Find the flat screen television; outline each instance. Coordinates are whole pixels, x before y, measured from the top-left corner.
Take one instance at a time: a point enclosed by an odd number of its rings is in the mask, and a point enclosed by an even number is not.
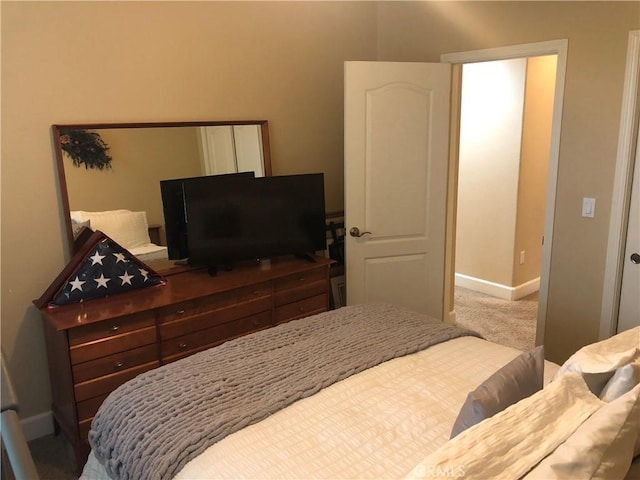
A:
[[[227,186],[242,179],[254,178],[254,172],[242,172],[240,173],[183,178],[160,181],[160,185],[165,225],[166,240],[169,259],[174,260],[186,259],[189,255],[186,222],[185,184],[200,184],[202,189],[211,190],[217,189],[220,183],[225,182]]]
[[[230,266],[238,260],[261,259],[282,255],[295,254],[312,258],[310,254],[326,249],[324,181],[322,173],[265,177],[232,181],[222,181],[212,189],[202,182],[184,182],[184,191],[187,219],[188,255],[190,264],[207,266],[214,269],[220,266]]]

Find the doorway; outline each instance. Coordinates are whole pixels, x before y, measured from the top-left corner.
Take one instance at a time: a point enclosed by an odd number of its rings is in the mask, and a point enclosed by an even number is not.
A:
[[[556,55],[484,62],[463,65],[457,192],[456,248],[455,261],[456,284],[508,300],[516,300],[538,290],[542,250],[541,239],[543,234],[556,63]]]
[[[543,190],[543,203],[546,207],[538,224],[542,223],[541,234],[533,235],[529,233],[524,237],[535,238],[539,251],[538,261],[531,254],[527,263],[527,252],[533,253],[534,246],[520,247],[518,241],[518,227],[522,228],[525,223],[526,215],[522,215],[518,224],[518,212],[522,168],[511,168],[511,177],[516,179],[510,188],[511,201],[501,201],[498,211],[506,217],[510,217],[511,244],[501,250],[508,259],[498,276],[486,280],[479,273],[483,267],[473,267],[475,274],[465,276],[474,279],[474,285],[480,285],[509,300],[534,291],[539,287],[535,325],[535,344],[543,344],[553,223],[561,115],[563,96],[567,40],[554,41],[485,50],[443,55],[441,61],[452,63],[458,70],[458,81],[454,78],[454,88],[462,92],[463,69],[468,65],[476,66],[480,63],[517,60],[512,65],[519,64],[525,75],[527,60],[534,57],[553,56],[556,62],[552,91],[553,99],[550,115],[550,125],[547,135],[549,139],[547,149],[548,162],[542,187],[534,189],[538,194]],[[449,204],[453,206],[448,216],[447,268],[448,290],[445,294],[445,312],[449,312],[449,321],[455,322],[455,281],[458,263],[456,232],[458,202],[462,208],[462,199],[458,195],[458,175],[463,176],[465,167],[457,158],[462,158],[466,146],[461,143],[464,133],[464,125],[460,118],[452,118],[452,155],[449,184],[451,193]],[[483,252],[495,253],[501,251],[497,246],[496,229],[489,228],[489,234],[465,233],[466,240],[477,240],[482,237],[492,239],[493,246],[482,248]],[[533,267],[539,272],[535,280],[529,279],[523,282],[522,279],[532,275],[524,266]],[[524,144],[524,133],[517,144],[521,152]],[[488,261],[489,269],[495,273],[495,261]],[[466,254],[467,260],[472,256],[481,257],[482,253]],[[460,92],[460,104],[456,106],[461,112],[463,99]],[[524,109],[524,93],[526,89],[522,86],[522,108]],[[493,227],[488,221],[480,219],[486,226]],[[461,255],[460,262],[464,263],[465,255]],[[475,221],[480,217],[476,212]],[[499,172],[494,166],[493,172]],[[522,115],[523,122],[527,116]],[[524,289],[519,288],[526,283]]]
[[[543,56],[463,64],[462,69],[456,225],[454,309],[457,323],[476,330],[491,340],[525,350],[534,347],[543,233],[557,55]]]

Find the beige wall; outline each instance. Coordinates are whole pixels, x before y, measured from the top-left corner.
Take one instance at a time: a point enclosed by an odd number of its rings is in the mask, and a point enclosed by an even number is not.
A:
[[[274,174],[325,171],[328,210],[342,209],[343,189],[343,68],[344,60],[397,60],[438,61],[442,53],[564,38],[570,39],[562,131],[555,233],[545,340],[549,357],[560,361],[579,346],[597,339],[612,184],[628,30],[640,27],[640,6],[635,2],[512,2],[377,2],[174,2],[1,2],[2,80],[1,288],[2,344],[22,402],[21,415],[27,417],[48,411],[50,400],[47,366],[41,321],[30,301],[39,296],[64,266],[63,227],[49,129],[55,123],[269,119]],[[580,218],[580,198],[587,194],[598,199],[596,219]]]
[[[99,130],[101,137],[109,147],[109,154],[112,158],[112,168],[108,170],[89,169],[74,167],[69,157],[63,154],[63,159],[70,206],[70,210],[99,211],[121,209],[146,212],[149,224],[164,224],[160,186],[160,180],[203,175],[199,140],[199,133],[197,127],[179,128],[106,129]]]
[[[515,244],[513,262],[513,286],[521,285],[540,277],[542,257],[542,238],[544,231],[544,218],[545,214],[554,94],[557,60],[555,55],[527,58],[527,70],[520,165],[518,196],[518,206],[515,235]],[[525,262],[520,264],[520,254],[523,250],[525,254]]]
[[[470,64],[463,67],[463,75],[458,188],[456,250],[456,273],[508,287],[517,287],[540,277],[543,233],[553,105],[557,59],[555,55]],[[520,254],[524,250],[525,262],[520,264]]]
[[[511,59],[502,61],[486,62],[464,65],[462,77],[459,162],[455,265],[456,273],[505,286],[513,287],[513,266],[519,182],[526,67],[527,59]]]
[[[374,60],[376,55],[376,5],[359,2],[256,2],[1,2],[2,79],[2,245],[2,344],[22,403],[21,415],[27,417],[49,410],[50,401],[47,363],[40,315],[30,302],[41,295],[66,263],[62,217],[50,133],[50,125],[85,123],[265,119],[269,120],[273,174],[325,172],[327,211],[343,209],[343,86],[343,62],[347,60]]]

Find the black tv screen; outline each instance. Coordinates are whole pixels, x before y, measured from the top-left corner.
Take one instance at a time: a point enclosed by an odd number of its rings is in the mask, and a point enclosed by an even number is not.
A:
[[[240,179],[254,178],[254,172],[242,172],[240,173],[183,178],[160,181],[160,185],[165,225],[166,240],[168,252],[168,258],[174,260],[185,259],[189,256],[188,245],[188,239],[186,223],[186,207],[184,189],[184,184],[199,184],[203,190],[214,190],[222,182],[229,184]]]
[[[187,218],[187,227],[189,264],[210,266],[229,265],[238,260],[258,259],[290,254],[307,255],[326,248],[324,183],[323,174],[298,175],[249,178],[239,182],[219,182],[215,189],[208,188],[203,182],[189,182],[184,184]]]

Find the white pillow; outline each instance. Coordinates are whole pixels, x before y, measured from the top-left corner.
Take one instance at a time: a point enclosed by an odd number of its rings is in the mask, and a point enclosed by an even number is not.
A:
[[[527,480],[582,479],[623,480],[634,456],[634,451],[640,430],[640,384],[632,390],[610,403],[604,405],[588,419],[559,447],[523,478]]]
[[[579,373],[570,373],[551,383],[545,388],[497,413],[493,416],[465,430],[425,458],[404,478],[409,479],[459,478],[484,480],[496,478],[505,479],[520,478],[569,438],[582,423],[605,404],[592,394]]]
[[[75,211],[71,212],[72,219],[81,221],[90,220],[92,230],[100,230],[127,250],[151,243],[149,236],[146,212],[134,212],[127,210],[113,210],[111,211],[97,212]]]
[[[604,387],[600,395],[600,400],[607,402],[611,402],[628,392],[640,383],[640,358],[632,363],[623,366],[617,369],[613,376]]]
[[[606,384],[611,378],[617,369],[632,362],[640,356],[640,327],[636,327],[599,342],[585,346],[572,355],[562,366],[555,376],[557,378],[569,372],[580,372],[594,394],[599,395]]]
[[[70,212],[70,216],[72,221],[78,223],[88,221],[93,217],[104,215],[109,215],[121,213],[126,212],[130,212],[130,210],[122,209],[117,209],[119,210],[103,211],[98,212],[82,211],[78,210]]]

